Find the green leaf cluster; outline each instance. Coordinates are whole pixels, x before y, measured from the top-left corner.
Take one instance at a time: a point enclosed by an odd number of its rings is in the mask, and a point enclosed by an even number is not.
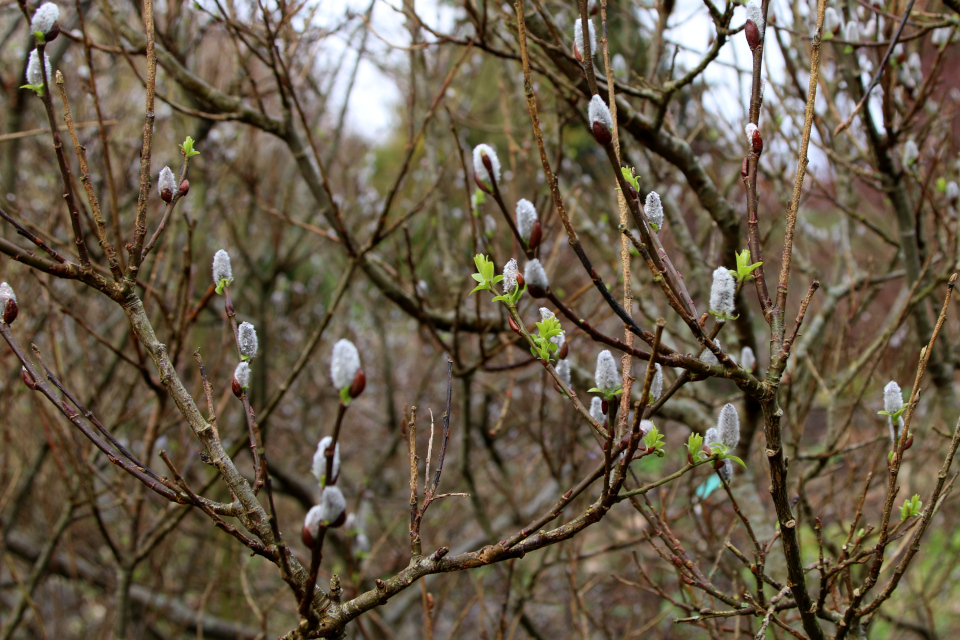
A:
[[[687,446],[688,452],[692,460],[700,460],[699,455],[702,451],[702,448],[704,437],[696,433],[691,433],[688,439]]]
[[[665,456],[664,445],[664,437],[658,430],[656,426],[652,426],[649,432],[644,437],[643,442],[646,449],[654,451],[657,456],[661,458]]]
[[[531,336],[535,346],[531,348],[531,354],[545,362],[549,362],[552,354],[559,348],[551,339],[562,333],[560,322],[555,316],[551,316],[539,322],[535,323],[539,333]]]
[[[183,144],[179,145],[183,156],[187,159],[200,154],[200,152],[194,149],[194,141],[191,136],[187,136]]]
[[[750,277],[754,276],[753,271],[763,264],[762,262],[750,263],[751,257],[750,250],[746,249],[741,252],[735,254],[736,258],[737,266],[736,270],[730,270],[731,275],[735,277],[740,282]]]
[[[471,275],[479,284],[471,291],[471,295],[478,291],[485,290],[493,292],[493,285],[499,282],[503,279],[503,275],[495,275],[495,264],[482,254],[477,254],[474,259],[478,272]]]
[[[905,501],[901,508],[901,521],[905,520],[911,517],[914,517],[919,515],[923,505],[918,494],[914,494],[910,499]]]
[[[634,189],[636,191],[639,193],[639,184],[638,180],[635,176],[634,169],[627,167],[621,167],[621,171],[624,178]]]
[[[737,463],[746,468],[745,463],[738,457],[732,454],[730,448],[723,444],[718,442],[706,443],[712,454],[708,454],[700,448],[703,443],[703,437],[696,434],[692,434],[688,440],[688,450],[692,458],[696,461],[705,461],[714,457],[718,460],[724,460],[729,459]]]
[[[623,392],[622,386],[618,386],[617,389],[610,391],[605,391],[597,387],[590,388],[588,391],[590,393],[600,393],[604,400],[612,400],[616,396],[622,394]]]

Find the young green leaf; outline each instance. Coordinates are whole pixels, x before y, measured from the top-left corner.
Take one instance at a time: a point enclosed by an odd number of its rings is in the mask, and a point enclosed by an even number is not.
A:
[[[738,281],[742,281],[747,278],[753,276],[753,271],[762,265],[762,262],[750,263],[751,257],[750,250],[746,248],[743,252],[735,253],[736,257],[737,267],[736,271],[730,270],[731,275],[737,278]]]
[[[688,451],[692,459],[697,460],[703,444],[703,436],[696,433],[691,433],[688,439],[687,445]]]
[[[188,159],[196,155],[200,155],[200,152],[194,149],[194,141],[191,136],[187,136],[183,144],[179,145],[181,150],[184,157]]]

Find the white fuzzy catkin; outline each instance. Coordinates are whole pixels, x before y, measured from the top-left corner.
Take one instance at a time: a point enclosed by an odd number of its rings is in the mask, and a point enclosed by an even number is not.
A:
[[[948,43],[952,36],[953,29],[950,27],[943,27],[945,28],[934,29],[931,35],[931,42],[938,47]]]
[[[524,278],[527,285],[533,287],[537,287],[545,290],[549,288],[549,281],[542,265],[538,259],[534,259],[526,262],[524,273]]]
[[[2,315],[3,310],[10,299],[17,303],[17,300],[16,296],[11,286],[6,282],[2,282],[0,285],[0,315]]]
[[[511,258],[503,268],[502,274],[503,278],[502,282],[504,291],[510,293],[516,290],[518,285],[517,279],[518,271],[518,266],[515,259]]]
[[[173,173],[169,167],[165,166],[159,173],[158,184],[158,190],[161,195],[166,190],[170,191],[171,195],[178,191],[176,180]]]
[[[841,26],[841,20],[838,13],[834,7],[828,7],[825,11],[823,27],[824,33],[833,33]]]
[[[532,203],[526,199],[520,199],[516,205],[516,223],[519,234],[524,241],[528,243],[534,224],[538,218],[536,209]]]
[[[226,280],[231,283],[233,278],[231,262],[229,254],[225,250],[221,249],[214,254],[212,269],[213,284],[218,287],[221,281]]]
[[[644,211],[648,221],[652,224],[656,225],[658,229],[662,229],[664,221],[664,213],[661,199],[658,193],[652,191],[646,195]]]
[[[240,362],[235,369],[234,378],[242,389],[247,389],[250,384],[250,379],[251,373],[249,364],[246,362]]]
[[[341,339],[334,346],[331,362],[331,378],[335,388],[339,390],[349,387],[352,384],[357,373],[360,368],[360,360],[358,351],[353,343],[346,339]]]
[[[652,421],[648,420],[641,420],[639,427],[641,434],[641,439],[651,432],[655,425]]]
[[[717,427],[717,433],[719,438],[719,442],[726,446],[729,450],[735,449],[739,442],[740,438],[740,427],[739,418],[736,409],[733,405],[728,403],[722,407],[718,418]]]
[[[894,414],[901,410],[904,405],[901,388],[895,381],[890,381],[884,388],[883,393],[884,411],[890,414]],[[892,417],[888,416],[888,423],[891,442],[896,442],[900,436],[900,430],[903,425],[903,421],[902,416],[898,418],[895,423]]]
[[[612,116],[609,108],[604,100],[596,93],[591,99],[588,108],[589,123],[592,129],[595,122],[600,122],[608,130],[612,131],[613,125]]]
[[[494,149],[490,145],[484,144],[478,144],[473,151],[473,161],[474,171],[477,177],[484,183],[492,186],[493,181],[499,184],[500,178],[500,162]],[[492,178],[483,161],[484,154],[489,159],[493,170],[493,174]]]
[[[39,7],[34,14],[30,25],[31,31],[45,34],[49,33],[59,18],[59,9],[57,5],[50,2],[46,2]]]
[[[602,405],[603,402],[601,398],[594,396],[591,401],[591,404],[589,412],[591,417],[597,422],[602,424],[605,420],[605,415],[603,414]]]
[[[548,318],[555,317],[555,313],[545,307],[540,307],[539,312],[541,317],[541,321],[547,320]]]
[[[324,488],[321,498],[319,517],[320,521],[325,525],[329,525],[337,521],[344,513],[346,509],[346,501],[340,489],[336,486],[328,486]]]
[[[662,371],[662,367],[659,363],[655,363],[655,372],[652,380],[649,392],[650,400],[649,398],[650,403],[656,402],[662,394],[664,381],[664,377]]]
[[[578,17],[575,22],[574,31],[574,39],[576,48],[582,58],[585,54],[584,43],[582,29],[582,20]],[[595,55],[597,51],[596,36],[595,27],[592,20],[587,20],[590,51],[591,56]]]
[[[561,360],[555,367],[558,376],[567,388],[571,388],[571,373],[569,360]]]
[[[765,23],[763,16],[761,7],[755,0],[751,0],[746,7],[746,13],[747,19],[753,22],[757,27],[761,43],[764,39]]]
[[[718,267],[713,273],[713,280],[710,293],[710,310],[719,317],[732,316],[734,312],[734,301],[736,289],[736,281],[727,269],[723,267]]]
[[[714,427],[712,427],[707,429],[704,435],[704,442],[708,447],[715,443],[719,443],[720,441],[718,430]]]
[[[728,459],[723,460],[723,465],[718,471],[718,472],[725,482],[729,484],[732,479],[733,471],[734,467],[733,466],[732,460]]]
[[[321,523],[321,518],[322,508],[319,504],[311,508],[305,517],[303,529],[308,532],[314,541],[319,537],[319,527]]]
[[[922,81],[922,64],[920,56],[918,52],[914,51],[909,56],[904,66],[919,77]]]
[[[856,43],[860,42],[859,25],[856,20],[851,20],[846,23],[843,33],[843,39],[850,43]]]
[[[748,345],[742,348],[740,356],[740,364],[746,371],[753,371],[756,367],[756,360],[754,352]]]
[[[26,79],[28,84],[35,86],[43,86],[43,77],[40,65],[38,53],[35,48],[30,54],[26,74]],[[50,64],[49,55],[44,55],[44,64],[46,68],[46,74],[49,82],[53,82],[53,78],[52,69]]]
[[[258,348],[258,339],[254,325],[248,322],[243,322],[238,328],[238,344],[241,356],[246,359],[250,359],[256,356]]]
[[[754,136],[758,131],[758,126],[752,123],[748,123],[745,127],[745,132],[748,145],[752,150],[754,141]]]
[[[326,436],[319,441],[318,446],[313,458],[312,469],[312,474],[321,484],[325,484],[326,462],[326,452],[332,441],[332,437]],[[334,448],[332,474],[332,479],[336,479],[339,475],[340,467],[340,451],[339,442]]]
[[[919,157],[919,149],[916,142],[913,140],[908,140],[904,145],[902,156],[902,162],[905,167],[909,167],[916,163]]]
[[[597,388],[606,393],[613,392],[620,388],[622,380],[617,367],[616,361],[612,354],[609,350],[603,350],[598,354],[595,373],[595,384]]]

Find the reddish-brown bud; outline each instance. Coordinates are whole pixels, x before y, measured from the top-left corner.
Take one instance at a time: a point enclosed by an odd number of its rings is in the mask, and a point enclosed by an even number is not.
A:
[[[29,389],[33,390],[37,390],[39,386],[37,382],[30,372],[24,367],[22,367],[22,372],[23,380],[25,384]]]
[[[235,376],[232,380],[232,390],[234,394],[238,399],[242,397],[243,393],[243,389],[239,381],[238,381]]]
[[[908,436],[904,444],[904,450],[910,449],[912,446],[914,442],[914,438],[913,434],[908,434]]]
[[[164,202],[169,203],[172,201],[173,195],[172,189],[165,188],[160,191],[161,198]]]
[[[546,297],[546,290],[542,288],[532,285],[528,285],[527,290],[530,295],[534,298],[540,299]]]
[[[15,321],[18,315],[18,305],[15,298],[9,298],[6,303],[3,310],[3,323],[10,325]]]
[[[582,63],[582,56],[576,44],[574,44],[573,53],[573,54],[575,58],[578,62]]]
[[[349,390],[349,394],[351,398],[355,398],[359,397],[365,388],[366,382],[365,374],[362,368],[357,371]]]
[[[751,123],[746,126],[745,130],[748,142],[754,154],[758,155],[762,153],[763,149],[763,140],[759,128],[754,124]]]
[[[44,39],[46,43],[50,43],[57,38],[60,32],[60,27],[59,22],[55,22],[48,32],[44,35]]]
[[[512,316],[509,316],[508,319],[509,325],[512,330],[519,334],[520,334],[520,328]]]
[[[751,50],[755,50],[760,44],[760,34],[758,26],[751,20],[747,20],[744,30],[747,42]]]
[[[301,536],[302,541],[305,546],[310,549],[313,549],[316,543],[316,541],[308,527],[304,526],[302,529]]]
[[[602,145],[607,146],[612,140],[612,133],[606,125],[599,121],[593,121],[592,129],[595,139]]]
[[[566,359],[569,353],[569,345],[565,341],[558,351],[557,354],[558,359]]]
[[[532,226],[528,243],[528,246],[531,251],[536,249],[540,244],[542,237],[542,226],[539,220],[535,220]]]
[[[741,167],[740,175],[742,180],[745,181],[749,178],[749,165],[748,158],[744,157]]]
[[[480,189],[485,192],[492,195],[491,190],[487,186],[475,173],[474,178],[475,182]]]
[[[488,153],[481,153],[481,157],[483,165],[487,170],[490,176],[493,177],[497,175],[494,169],[493,163]]]
[[[525,280],[522,274],[518,272],[517,275],[517,282],[518,288],[522,288],[525,284]]]
[[[182,197],[186,196],[189,192],[190,186],[189,180],[185,179],[180,183],[179,190],[179,195]]]
[[[608,415],[609,407],[609,402],[605,399],[603,399],[601,405],[601,410],[604,415]]]
[[[724,466],[724,461],[718,459],[714,461],[714,468],[715,470],[719,470],[723,468]]]
[[[344,525],[346,518],[346,511],[344,510],[337,519],[331,522],[328,526],[328,528],[338,528]]]

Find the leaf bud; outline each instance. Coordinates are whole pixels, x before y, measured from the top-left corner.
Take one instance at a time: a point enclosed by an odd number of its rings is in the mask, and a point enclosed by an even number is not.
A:
[[[349,392],[350,397],[354,399],[360,396],[366,385],[366,380],[365,373],[361,367],[357,372],[350,387]]]
[[[36,390],[40,387],[36,380],[31,373],[27,370],[25,366],[22,366],[22,374],[23,380],[25,384],[30,390]]]

